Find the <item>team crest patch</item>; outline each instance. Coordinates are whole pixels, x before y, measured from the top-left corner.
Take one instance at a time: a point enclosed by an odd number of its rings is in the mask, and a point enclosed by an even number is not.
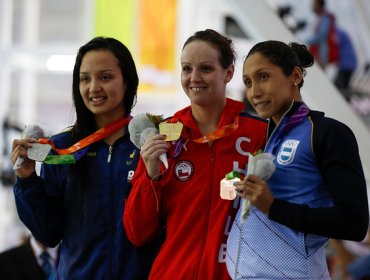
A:
[[[277,157],[277,162],[282,165],[286,165],[290,164],[293,160],[298,146],[300,142],[301,141],[295,140],[285,140],[283,144],[282,145]]]
[[[192,176],[194,172],[194,169],[192,164],[188,161],[178,161],[174,167],[174,174],[177,179],[178,180],[182,182],[184,181],[188,181]]]

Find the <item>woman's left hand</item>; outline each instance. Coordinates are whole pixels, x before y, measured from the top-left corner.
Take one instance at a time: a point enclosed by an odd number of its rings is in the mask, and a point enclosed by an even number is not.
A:
[[[250,200],[252,204],[256,206],[260,210],[267,215],[273,202],[274,198],[272,194],[266,181],[262,180],[261,178],[255,175],[247,175],[243,181],[235,183],[236,188],[238,196]]]

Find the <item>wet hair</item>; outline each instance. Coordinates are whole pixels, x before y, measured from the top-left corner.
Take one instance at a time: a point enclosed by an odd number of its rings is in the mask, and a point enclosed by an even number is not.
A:
[[[117,58],[119,67],[124,81],[126,85],[126,91],[124,95],[123,105],[125,114],[129,114],[136,101],[138,84],[139,80],[135,64],[131,54],[127,47],[119,41],[113,38],[105,37],[95,37],[84,45],[79,48],[76,59],[73,71],[72,96],[76,112],[76,122],[72,128],[71,139],[73,141],[79,140],[94,132],[97,128],[94,115],[85,105],[81,96],[79,87],[80,79],[80,69],[84,55],[88,52],[94,50],[108,50]]]
[[[203,31],[198,31],[188,38],[184,44],[182,50],[190,43],[194,41],[203,41],[211,44],[218,50],[219,54],[219,59],[220,63],[224,69],[235,63],[236,55],[233,44],[232,40],[222,35],[216,31],[211,29],[207,29]]]
[[[293,42],[286,44],[280,41],[270,40],[258,43],[252,47],[247,56],[246,59],[251,55],[255,53],[259,53],[265,57],[273,64],[281,68],[283,72],[288,77],[293,71],[296,66],[300,67],[302,71],[302,75],[303,77],[307,74],[305,68],[312,66],[314,63],[314,59],[311,53],[308,51],[306,46],[304,45]],[[304,82],[303,78],[298,88],[302,88]]]

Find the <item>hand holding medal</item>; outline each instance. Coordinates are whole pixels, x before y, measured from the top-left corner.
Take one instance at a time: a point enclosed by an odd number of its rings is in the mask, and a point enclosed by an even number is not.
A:
[[[43,129],[39,126],[37,125],[31,124],[26,126],[22,134],[22,139],[27,138],[33,138],[35,139],[44,138],[45,136]],[[49,152],[51,148],[51,146],[46,147],[42,145],[42,147],[40,147],[41,145],[37,143],[33,143],[31,148],[28,149],[27,154],[28,158],[32,160],[37,160],[37,159],[42,156],[40,154],[44,155],[46,153],[45,157]],[[18,157],[13,167],[14,171],[22,167],[25,161],[25,159],[21,157]]]
[[[46,164],[73,164],[75,163],[86,154],[88,149],[91,144],[103,139],[119,129],[125,126],[127,126],[131,119],[130,117],[126,118],[120,118],[101,128],[89,135],[73,144],[73,145],[67,148],[59,148],[54,144],[52,140],[48,138],[44,138],[44,134],[30,135],[37,140],[27,151],[27,157],[32,160],[45,163]],[[32,127],[38,127],[38,132],[42,131],[41,127],[35,126]],[[54,154],[48,153],[52,150],[54,150]]]
[[[167,136],[166,137],[165,141],[172,141],[176,140],[180,137],[182,128],[182,123],[169,123],[163,122],[163,117],[158,115],[154,115],[147,113],[140,113],[134,117],[129,124],[128,129],[130,134],[130,138],[133,143],[140,149],[147,139],[151,136],[159,133]],[[166,169],[168,168],[168,164],[167,155],[164,153],[158,156],[163,163]]]
[[[254,155],[250,154],[249,157],[247,169],[247,175],[254,175],[259,176],[262,180],[267,181],[271,176],[274,172],[276,168],[273,162],[275,158],[272,154],[268,153],[258,153]],[[235,171],[233,171],[227,174],[226,174],[225,178],[220,181],[220,198],[227,200],[235,200],[237,192],[235,185],[236,184],[241,181],[239,173]],[[250,213],[251,202],[247,199],[242,199],[242,206],[241,221],[243,222],[246,220]]]

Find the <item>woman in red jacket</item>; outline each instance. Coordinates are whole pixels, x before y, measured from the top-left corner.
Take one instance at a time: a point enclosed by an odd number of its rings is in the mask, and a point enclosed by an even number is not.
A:
[[[183,126],[180,139],[173,143],[165,142],[165,136],[159,134],[149,138],[141,148],[141,159],[132,181],[133,187],[128,199],[124,215],[124,223],[128,237],[135,245],[143,245],[157,237],[165,227],[166,238],[153,264],[149,279],[230,279],[225,267],[226,239],[239,201],[224,200],[220,199],[220,181],[232,170],[244,173],[249,154],[258,150],[265,144],[266,122],[242,112],[246,104],[226,98],[226,85],[233,78],[235,56],[232,41],[213,30],[208,29],[196,33],[185,42],[181,56],[181,82],[184,90],[190,100],[191,105],[177,112],[168,122],[181,122]],[[165,169],[158,156],[167,152],[169,168]]]

